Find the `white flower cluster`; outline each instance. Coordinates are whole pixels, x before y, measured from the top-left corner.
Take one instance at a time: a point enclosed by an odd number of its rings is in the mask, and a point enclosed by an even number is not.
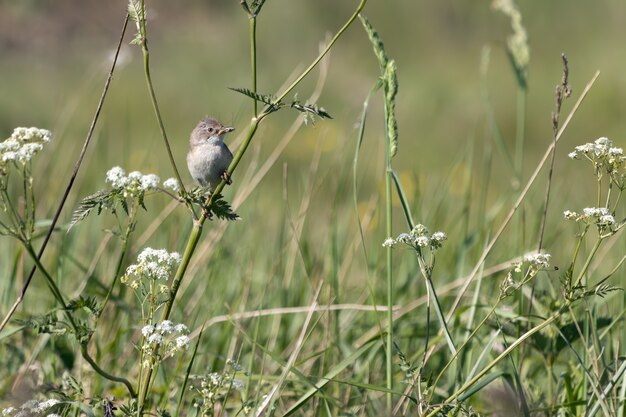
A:
[[[196,392],[201,397],[194,400],[194,407],[199,408],[202,415],[213,415],[212,411],[217,400],[223,398],[234,390],[241,391],[245,388],[245,384],[243,380],[234,378],[237,373],[242,371],[242,367],[232,360],[228,360],[227,365],[229,369],[225,369],[222,373],[213,372],[198,376],[193,377],[193,379],[199,380],[199,384],[195,383],[189,387],[191,390]]]
[[[176,252],[169,253],[164,249],[158,249],[146,248],[141,252],[137,258],[137,263],[131,265],[127,268],[126,273],[122,278],[122,282],[135,289],[139,287],[142,276],[153,280],[167,281],[176,267],[181,263],[181,256]]]
[[[547,253],[532,253],[524,256],[523,261],[514,264],[514,271],[518,273],[522,271],[524,267],[528,267],[528,271],[533,275],[539,271],[544,270],[550,267],[549,261],[551,257],[551,255]]]
[[[616,221],[614,216],[609,211],[607,208],[603,207],[598,208],[594,207],[588,207],[583,209],[583,213],[579,213],[568,210],[564,211],[564,218],[569,220],[582,221],[588,224],[596,224],[600,227],[605,227],[614,225]]]
[[[2,417],[27,417],[43,415],[45,411],[60,403],[60,401],[56,399],[50,399],[43,401],[33,400],[28,401],[17,407],[8,407],[3,409],[1,413]],[[58,416],[55,414],[47,414],[47,417],[53,417]]]
[[[175,178],[169,178],[163,182],[163,186],[166,188],[170,189],[175,192],[178,192],[180,189],[180,185],[177,179]]]
[[[167,358],[182,350],[187,350],[190,345],[189,330],[187,326],[183,324],[175,324],[169,320],[165,320],[155,325],[147,325],[142,328],[143,341],[142,350],[150,356],[157,358]],[[162,349],[161,355],[154,354]],[[146,363],[148,366],[151,362],[149,360]]]
[[[138,171],[134,171],[126,175],[126,171],[117,165],[109,170],[106,175],[106,182],[110,183],[113,188],[122,188],[123,190],[124,197],[136,197],[150,190],[156,190],[159,185],[160,181],[159,177],[154,174],[147,174],[145,175]]]
[[[613,147],[613,142],[606,137],[600,137],[592,143],[587,143],[583,145],[576,146],[574,151],[567,155],[572,159],[576,159],[582,156],[586,157],[590,159],[609,158],[612,162],[624,160],[624,152],[622,148],[617,147]]]
[[[15,128],[10,138],[0,143],[0,168],[10,162],[19,162],[23,164],[31,160],[34,155],[43,149],[43,145],[51,141],[51,132],[47,130],[34,127],[27,128],[23,127]]]
[[[429,247],[432,249],[437,249],[441,247],[443,243],[447,238],[446,234],[440,231],[430,234],[427,228],[421,224],[417,224],[410,233],[400,233],[395,239],[390,237],[385,240],[382,245],[384,247],[392,247],[399,244],[404,244],[416,248],[424,248]]]
[[[623,186],[626,174],[624,170],[626,163],[626,157],[622,148],[614,147],[612,141],[604,136],[591,143],[587,143],[576,147],[574,151],[567,154],[572,159],[579,159],[584,158],[592,162],[598,176],[605,172],[610,175],[613,180],[620,186]]]

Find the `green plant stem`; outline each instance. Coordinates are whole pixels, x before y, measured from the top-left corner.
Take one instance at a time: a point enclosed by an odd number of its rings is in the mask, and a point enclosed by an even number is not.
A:
[[[151,102],[160,130],[169,159],[170,163],[180,187],[180,191],[182,195],[186,195],[187,193],[173,156],[163,121],[159,108],[151,77],[150,68],[150,56],[147,44],[147,38],[144,36],[141,44],[143,56],[144,70],[144,75],[150,95]],[[142,23],[145,32],[145,18],[142,18]],[[188,207],[191,209],[191,204],[187,202]]]
[[[309,66],[291,85],[287,87],[285,91],[278,96],[274,103],[278,103],[298,85],[317,65],[330,50],[335,43],[353,22],[361,11],[367,2],[367,0],[361,0],[354,13],[333,37],[327,46]]]
[[[523,160],[524,150],[525,128],[526,114],[527,88],[519,84],[517,94],[516,140],[516,160],[515,169],[518,179],[518,186],[521,185],[523,177]]]
[[[451,403],[461,396],[466,391],[476,383],[490,371],[495,366],[528,338],[551,324],[557,319],[559,318],[563,311],[569,307],[570,303],[569,302],[551,316],[538,325],[529,330],[517,339],[506,349],[476,375],[467,382],[460,388],[436,407],[431,410],[425,417],[433,417],[439,414],[445,406]]]
[[[391,415],[392,407],[393,371],[393,287],[392,254],[392,249],[389,245],[386,249],[387,307],[387,326],[386,343],[387,347],[386,354],[386,386],[387,390],[386,397],[386,403],[388,415]],[[386,237],[392,237],[392,192],[391,183],[392,179],[391,174],[391,147],[388,139],[386,145],[386,163],[387,171],[385,177],[385,182],[386,230]]]
[[[35,263],[37,268],[42,272],[53,295],[61,306],[69,323],[78,339],[80,330],[66,304],[58,287],[46,269],[41,263],[30,242],[24,240],[23,245],[24,247]],[[123,383],[127,388],[131,397],[135,398],[136,394],[132,387],[132,384],[125,378],[115,376],[105,371],[97,365],[97,363],[92,359],[87,351],[86,343],[79,339],[82,357],[92,366],[93,370],[105,378],[115,382]]]
[[[165,305],[161,318],[165,320],[169,318],[179,287],[202,233],[202,227],[218,196],[226,185],[223,179],[212,192],[203,209],[203,216],[195,220],[180,264],[170,287],[170,296]],[[277,103],[294,89],[313,69],[329,51],[334,44],[356,18],[368,0],[361,0],[359,5],[346,24],[336,33],[327,46],[312,63],[275,101]],[[252,118],[245,138],[235,154],[227,172],[232,175],[242,158],[256,132],[260,122],[271,112],[269,107],[256,117]],[[142,415],[145,402],[154,370],[159,364],[154,365],[147,370],[140,387],[138,401],[138,416]],[[144,69],[149,67],[144,53]],[[155,112],[158,112],[158,107],[155,107]],[[148,70],[146,77],[150,76]],[[169,153],[169,144],[167,147]]]
[[[59,218],[74,183],[92,137],[111,82],[129,19],[128,13],[126,14],[114,58],[92,121],[78,158],[76,162],[69,181],[55,212],[51,223],[47,231],[38,253],[38,259],[41,259],[49,241],[51,236],[54,231]],[[11,307],[0,324],[0,332],[2,331],[22,301],[31,282],[37,266],[33,266],[30,271],[27,278],[17,299]],[[3,191],[7,191],[5,187],[0,187]]]
[[[574,288],[580,285],[584,276],[588,269],[590,265],[592,260],[594,257],[601,244],[603,239],[599,238],[598,238],[586,260],[574,284]]]
[[[466,346],[473,338],[496,310],[501,301],[500,297],[481,321],[472,331],[466,339],[456,351],[437,376],[431,387],[437,387],[439,381],[446,371],[456,359]],[[432,400],[432,398],[435,393],[435,389],[433,389],[430,394],[428,402],[429,404]]]
[[[250,16],[249,24],[250,26],[250,34],[251,56],[251,63],[252,91],[257,95],[257,59],[256,36],[256,24],[257,14]],[[258,114],[258,103],[256,99],[253,99],[253,115],[255,118]]]
[[[87,347],[85,344],[81,344],[81,352],[82,356],[90,365],[96,372],[105,378],[112,381],[121,383],[125,385],[128,390],[131,397],[135,399],[137,395],[131,384],[127,379],[122,377],[118,377],[107,372],[102,369],[98,365],[90,356],[87,351]]]
[[[114,288],[116,283],[120,277],[123,267],[125,258],[127,253],[128,243],[131,234],[134,229],[136,213],[136,210],[133,210],[131,217],[129,218],[124,236],[122,239],[122,248],[118,260],[116,267],[113,281],[109,288],[102,304],[102,308],[96,320],[100,317],[109,300]]]

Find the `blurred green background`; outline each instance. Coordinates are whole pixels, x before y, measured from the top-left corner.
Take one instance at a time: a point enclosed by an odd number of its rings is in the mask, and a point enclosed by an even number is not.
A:
[[[478,193],[478,173],[485,174],[484,155],[492,153],[493,164],[486,184],[493,217],[509,204],[516,188],[513,171],[494,144],[482,99],[480,61],[484,46],[491,48],[486,84],[497,122],[511,153],[515,143],[516,83],[503,47],[511,30],[508,17],[492,10],[490,2],[426,1],[370,1],[364,11],[384,39],[388,55],[397,61],[400,85],[397,104],[400,138],[394,165],[403,180],[417,220],[455,236],[470,173],[476,171],[468,190]],[[49,152],[35,166],[41,218],[50,216],[71,171],[96,107],[125,15],[125,1],[4,1],[0,1],[0,132],[7,138],[15,126],[36,126],[52,130],[55,138]],[[593,201],[593,181],[585,169],[565,157],[573,146],[607,135],[619,146],[624,126],[625,79],[623,75],[626,4],[620,1],[560,1],[519,3],[530,41],[531,55],[526,131],[524,179],[528,176],[551,139],[550,114],[554,107],[554,88],[561,78],[561,51],[568,55],[573,96],[564,106],[565,114],[596,69],[602,71],[599,79],[562,139],[556,159],[555,188],[557,195],[549,211],[557,223],[564,209],[579,209]],[[290,215],[297,219],[300,202],[310,193],[312,209],[307,211],[312,251],[324,252],[326,239],[334,232],[318,225],[329,225],[329,219],[352,219],[341,226],[356,233],[349,189],[357,123],[364,98],[378,76],[378,68],[367,37],[359,24],[352,26],[332,51],[326,84],[318,101],[335,118],[302,128],[238,211],[245,220],[230,227],[225,249],[242,252],[240,239],[251,238],[249,255],[256,256],[260,239],[288,232]],[[251,114],[250,100],[226,87],[249,87],[248,19],[236,0],[213,1],[149,1],[149,41],[153,78],[169,138],[183,177],[191,183],[184,162],[189,132],[201,117],[210,114],[243,130]],[[140,49],[128,44],[135,29],[130,25],[118,65],[92,144],[63,217],[67,221],[78,199],[104,186],[104,174],[111,166],[156,173],[163,179],[173,176],[150,104],[143,75]],[[356,1],[319,0],[315,1],[273,0],[267,2],[258,21],[259,92],[274,93],[314,58],[327,33],[334,33],[356,6]],[[368,199],[383,196],[382,107],[379,96],[373,101],[361,156],[359,179],[363,216]],[[254,168],[263,162],[298,114],[286,110],[266,119],[225,196],[231,200],[249,165]],[[141,243],[179,249],[189,226],[180,208],[170,225]],[[56,239],[66,242],[75,238],[86,251],[85,263],[95,251],[101,237],[89,239],[108,225],[106,218]],[[376,249],[385,235],[376,209],[368,229],[367,244]],[[296,88],[302,101],[313,91],[317,72]],[[166,202],[157,198],[147,204],[152,214],[143,220],[146,227]],[[311,161],[318,150],[321,157],[314,184],[309,186]],[[537,232],[533,222],[519,248],[526,250]],[[397,214],[396,230],[403,230],[402,218]],[[467,164],[470,153],[477,163]],[[542,185],[535,201],[541,202]]]
[[[462,1],[370,0],[364,11],[383,39],[389,56],[397,61],[400,89],[397,100],[400,142],[394,165],[404,183],[417,221],[450,234],[452,247],[463,233],[458,223],[468,191],[486,186],[489,222],[509,208],[516,189],[513,172],[494,144],[482,99],[480,61],[484,46],[492,48],[486,84],[499,128],[512,153],[515,130],[516,83],[503,47],[511,30],[508,17],[492,10],[489,1]],[[227,283],[230,293],[222,293],[208,315],[228,312],[241,289],[236,282],[256,280],[261,284],[283,275],[274,285],[289,287],[287,249],[301,219],[307,217],[298,257],[303,257],[299,279],[314,278],[333,269],[323,261],[338,240],[340,257],[355,256],[356,231],[351,196],[351,165],[355,147],[356,127],[364,98],[378,76],[378,66],[365,32],[357,21],[331,51],[327,81],[318,101],[334,118],[301,128],[247,200],[237,210],[244,220],[229,226],[222,241],[213,247],[210,239],[220,239],[207,231],[193,271]],[[1,0],[0,5],[0,137],[8,137],[15,126],[34,126],[50,129],[55,136],[48,152],[39,158],[34,169],[40,219],[51,216],[81,148],[103,86],[126,11],[125,1]],[[562,211],[593,205],[595,191],[589,168],[566,158],[572,147],[606,135],[624,147],[626,84],[623,67],[626,62],[626,3],[620,0],[598,1],[519,1],[531,48],[523,178],[527,178],[552,139],[551,114],[554,107],[554,88],[561,78],[561,51],[569,56],[572,98],[565,103],[562,121],[594,71],[601,70],[601,76],[567,130],[557,152],[553,202],[549,210],[553,225],[546,234],[554,245]],[[238,1],[148,1],[148,32],[153,81],[172,148],[184,179],[192,184],[184,163],[189,133],[202,116],[212,115],[244,132],[252,110],[250,100],[227,87],[250,87],[248,20]],[[172,175],[144,82],[140,48],[128,44],[135,29],[130,24],[121,55],[96,133],[61,221],[67,222],[78,200],[104,186],[105,172],[113,166],[155,173],[164,179]],[[317,55],[320,42],[344,23],[358,2],[345,0],[268,0],[258,20],[259,93],[274,93]],[[383,266],[376,260],[383,237],[381,198],[383,194],[382,104],[378,95],[372,103],[359,168],[361,214],[367,217],[367,203],[372,201],[372,221],[366,229],[366,242],[373,255],[370,266],[374,271]],[[98,252],[103,230],[114,226],[106,215],[56,236],[48,253],[50,263],[67,246],[75,259],[64,267],[54,262],[70,283],[77,279],[73,268],[84,273]],[[267,157],[299,114],[285,110],[265,120],[225,196],[230,200],[245,181],[248,168],[256,169]],[[181,251],[191,224],[181,207],[163,222],[163,228],[136,242]],[[530,201],[528,234],[513,246],[526,251],[532,247],[543,189],[543,181]],[[360,288],[359,296],[365,297],[363,266],[344,266],[342,286]],[[458,267],[452,249],[439,264],[445,276],[469,271],[475,258]],[[4,238],[0,243],[0,271],[7,276],[17,245]],[[149,226],[167,202],[158,197],[146,201],[150,213],[141,219],[138,236]],[[303,101],[314,91],[316,72],[296,89]],[[494,162],[485,186],[470,183],[488,172],[483,160],[492,151]],[[105,259],[96,269],[107,283],[113,259]],[[290,294],[281,306],[307,303],[307,296]],[[414,271],[410,265],[400,274],[399,285],[410,285]],[[405,230],[398,211],[395,230]],[[507,259],[519,253],[505,251],[498,258]],[[4,302],[14,299],[10,292],[4,292]],[[310,196],[310,207],[300,203]],[[313,166],[319,151],[319,168]],[[197,302],[200,294],[188,293]]]
[[[515,144],[516,83],[503,47],[511,31],[508,17],[492,10],[490,2],[408,1],[370,1],[364,11],[382,36],[389,56],[397,61],[400,85],[397,103],[400,139],[394,166],[402,178],[417,220],[448,232],[452,238],[462,236],[459,219],[470,189],[469,204],[486,183],[489,217],[501,214],[515,195],[514,174],[493,140],[482,99],[480,61],[484,46],[491,48],[486,84],[498,125],[511,154]],[[13,127],[34,125],[54,131],[51,153],[41,157],[35,168],[41,218],[50,216],[70,173],[94,113],[120,31],[126,7],[124,1],[0,1],[0,131],[7,138]],[[592,204],[594,183],[585,167],[565,157],[572,147],[604,135],[614,139],[619,147],[624,125],[625,79],[623,75],[626,6],[622,1],[590,2],[519,2],[529,38],[531,53],[524,162],[525,179],[551,140],[550,114],[554,107],[554,88],[561,78],[560,52],[568,54],[573,97],[563,106],[566,113],[596,69],[603,73],[563,137],[556,160],[555,197],[549,211],[556,224],[546,235],[555,236],[562,211]],[[332,51],[326,84],[318,101],[334,118],[301,129],[238,211],[245,221],[230,226],[223,250],[237,251],[236,257],[259,256],[259,239],[283,239],[307,194],[312,199],[306,231],[313,253],[323,254],[332,233],[330,219],[347,219],[340,236],[357,236],[350,193],[356,126],[364,99],[379,73],[369,41],[359,23],[353,25]],[[236,0],[175,2],[149,1],[149,41],[153,78],[165,125],[183,178],[191,183],[184,162],[189,132],[201,117],[210,114],[244,131],[251,112],[250,100],[226,87],[249,87],[248,19]],[[163,179],[173,176],[150,104],[143,76],[141,51],[128,43],[135,28],[129,26],[118,66],[92,144],[62,219],[67,221],[78,199],[104,186],[104,174],[111,166],[156,173]],[[317,55],[320,42],[340,27],[356,5],[354,1],[320,0],[316,1],[268,0],[258,21],[259,92],[274,93]],[[379,95],[372,103],[359,168],[361,215],[365,215],[368,200],[375,206],[383,193],[381,101]],[[266,159],[298,114],[284,110],[265,120],[225,197],[231,200],[248,167],[254,169]],[[180,208],[158,233],[147,235],[144,244],[180,250],[190,225]],[[77,239],[88,262],[100,242],[100,230],[110,226],[105,216],[58,238],[57,243]],[[367,246],[377,249],[384,236],[377,208],[366,234]],[[313,91],[317,75],[316,71],[296,89],[302,101]],[[157,198],[148,202],[149,213],[142,226],[147,226],[167,202]],[[538,227],[532,220],[518,249],[528,250]],[[536,215],[544,191],[539,185],[529,212]],[[321,163],[312,181],[310,165],[319,150]],[[400,214],[396,215],[396,231],[405,230]],[[494,165],[487,171],[484,159],[491,153]],[[242,250],[241,240],[248,236],[249,253]],[[353,277],[348,279],[362,289],[363,280]],[[2,270],[8,269],[11,250],[6,255]]]
[[[198,279],[186,281],[177,307],[194,322],[236,310],[309,304],[313,285],[320,279],[339,284],[320,298],[325,302],[384,302],[383,260],[383,128],[381,95],[372,100],[359,168],[359,210],[364,226],[368,262],[362,260],[351,194],[356,128],[363,102],[379,71],[369,40],[357,21],[332,49],[326,81],[318,103],[334,117],[301,128],[245,201],[236,197],[300,115],[288,109],[266,118],[225,193],[244,220],[227,226],[221,222],[209,222],[189,274]],[[406,189],[416,221],[449,234],[451,249],[440,250],[435,277],[440,283],[470,271],[485,242],[515,199],[519,185],[500,148],[495,145],[483,98],[486,86],[505,145],[513,154],[516,123],[517,86],[504,47],[511,30],[508,17],[493,11],[488,1],[370,0],[364,11],[383,39],[389,56],[397,61],[400,88],[396,106],[399,125],[399,151],[393,163]],[[71,173],[96,108],[126,12],[126,1],[0,0],[0,137],[7,138],[16,126],[35,126],[53,131],[53,142],[34,166],[39,218],[50,218]],[[589,166],[566,158],[573,146],[607,136],[623,148],[625,127],[626,2],[621,1],[518,1],[531,46],[523,179],[524,184],[552,139],[551,113],[554,108],[554,88],[561,78],[561,51],[569,56],[572,97],[564,105],[563,118],[596,70],[602,73],[558,145],[546,245],[557,265],[567,261],[573,241],[558,241],[561,231],[573,236],[573,227],[561,220],[563,210],[594,206],[595,186]],[[251,101],[227,87],[250,87],[248,19],[237,0],[177,1],[147,1],[152,75],[163,118],[181,174],[192,185],[184,163],[189,133],[201,117],[211,115],[238,128],[229,140],[235,147],[251,116]],[[129,25],[118,65],[91,146],[61,220],[66,224],[79,199],[105,186],[105,172],[113,166],[157,174],[163,179],[173,176],[145,86],[140,48],[128,44],[135,29]],[[356,0],[268,0],[258,20],[258,92],[274,93],[311,62],[328,33],[335,33],[357,6]],[[103,294],[115,265],[116,239],[102,240],[115,225],[110,215],[91,217],[71,231],[56,233],[45,260],[69,293],[89,279],[88,293]],[[183,208],[168,211],[165,196],[147,198],[148,213],[141,217],[128,259],[130,263],[143,245],[181,251],[192,224]],[[545,180],[544,174],[525,203],[522,220],[514,224],[511,237],[497,247],[488,265],[509,259],[535,247]],[[398,304],[425,294],[413,257],[396,251]],[[17,245],[6,238],[0,241],[0,271],[4,277],[13,269]],[[11,304],[25,272],[18,267],[15,281],[3,283],[3,307]],[[377,321],[368,317],[362,325],[347,326],[340,338],[352,342]],[[315,89],[317,70],[296,89],[303,102]],[[480,61],[485,46],[492,50],[485,84],[481,84]],[[41,284],[27,295],[27,313],[47,307],[28,300],[47,291]],[[302,323],[294,319],[279,335],[287,346]],[[394,230],[402,232],[406,227],[397,209]],[[224,352],[229,341],[226,335],[211,352]],[[137,323],[123,321],[107,325],[128,329]],[[415,331],[400,323],[399,339]],[[112,355],[132,367],[132,355]],[[118,299],[115,305],[133,309]]]

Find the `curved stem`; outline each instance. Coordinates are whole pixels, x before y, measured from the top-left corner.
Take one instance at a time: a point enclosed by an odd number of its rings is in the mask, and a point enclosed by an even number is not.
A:
[[[181,177],[176,165],[166,132],[156,97],[151,78],[149,61],[150,57],[147,45],[147,40],[144,36],[142,43],[142,47],[144,67],[144,72],[147,85],[150,95],[152,105],[160,130],[172,168],[177,179],[183,195],[187,194]],[[143,24],[145,29],[145,19],[142,19]]]
[[[25,248],[35,263],[37,267],[43,274],[50,289],[57,301],[61,306],[69,323],[73,330],[80,344],[82,357],[91,365],[95,372],[96,372],[105,378],[115,382],[123,383],[128,389],[132,398],[136,397],[136,394],[132,387],[131,383],[125,378],[115,376],[105,371],[97,365],[97,363],[88,355],[86,343],[80,340],[81,332],[66,304],[60,291],[53,279],[41,263],[32,246],[29,242],[23,242]]]
[[[112,381],[117,382],[124,384],[127,388],[131,397],[135,399],[137,395],[133,388],[131,383],[127,379],[122,377],[118,377],[107,372],[100,368],[98,364],[91,358],[87,351],[86,345],[82,344],[81,347],[81,352],[82,356],[90,365],[96,372],[105,378]]]
[[[278,103],[298,85],[315,67],[330,50],[334,44],[353,22],[361,11],[367,2],[367,0],[361,0],[354,13],[335,35],[326,47],[312,63],[303,72],[292,84],[287,87],[285,91],[278,96],[274,101],[274,103]]]
[[[598,238],[586,260],[574,284],[574,288],[580,285],[584,276],[588,269],[590,265],[592,260],[595,255],[601,244],[603,239],[602,238]]]

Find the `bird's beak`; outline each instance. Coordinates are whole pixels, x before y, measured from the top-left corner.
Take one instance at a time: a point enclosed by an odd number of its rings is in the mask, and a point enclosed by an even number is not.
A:
[[[231,132],[235,130],[235,128],[233,127],[225,127],[220,130],[219,135],[223,135],[222,134]]]

